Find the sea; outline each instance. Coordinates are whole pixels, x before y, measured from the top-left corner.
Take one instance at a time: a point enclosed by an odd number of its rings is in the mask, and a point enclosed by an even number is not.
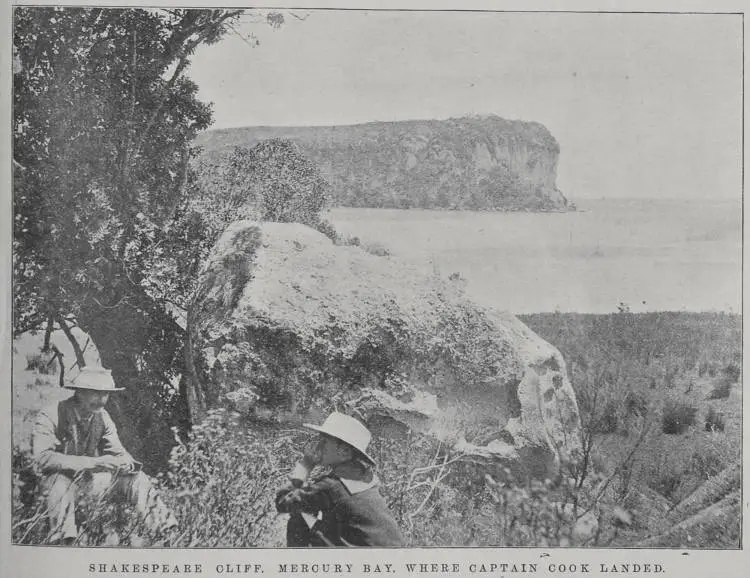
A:
[[[341,234],[359,237],[361,244],[384,247],[391,255],[390,259],[403,260],[424,271],[462,279],[468,293],[476,302],[516,313],[553,312],[610,313],[624,307],[634,312],[653,311],[710,311],[741,312],[742,282],[742,209],[740,200],[597,199],[576,201],[578,211],[563,213],[525,213],[349,208],[332,208],[327,217]]]

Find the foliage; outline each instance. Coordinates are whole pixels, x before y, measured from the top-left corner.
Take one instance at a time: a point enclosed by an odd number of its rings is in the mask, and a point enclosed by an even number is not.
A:
[[[405,536],[407,546],[488,546],[501,547],[586,545],[605,539],[606,531],[597,534],[583,532],[579,520],[586,515],[589,524],[598,498],[594,484],[578,486],[573,478],[562,476],[555,480],[536,480],[514,476],[508,468],[478,460],[475,456],[451,452],[450,447],[432,438],[418,434],[386,418],[376,418],[367,422],[375,433],[372,451],[379,465],[378,472],[386,500]],[[594,476],[598,483],[602,477]]]
[[[274,497],[298,455],[294,448],[301,447],[298,434],[281,432],[269,424],[243,423],[237,415],[223,410],[212,410],[202,424],[194,426],[184,442],[179,439],[171,454],[168,471],[162,479],[161,488],[165,500],[172,508],[179,521],[179,533],[172,541],[172,546],[187,547],[250,547],[265,544],[276,517]]]
[[[741,367],[739,363],[732,361],[723,369],[723,373],[731,383],[736,383],[739,381],[741,374]]]
[[[14,10],[14,49],[19,64],[14,71],[14,336],[47,323],[65,329],[71,319],[90,335],[98,347],[103,363],[127,391],[112,406],[116,418],[127,413],[129,425],[121,430],[127,446],[152,466],[164,460],[169,437],[168,425],[185,421],[185,410],[178,393],[178,376],[181,372],[184,333],[176,315],[191,293],[199,264],[214,240],[200,215],[188,209],[186,193],[191,177],[189,162],[195,151],[191,143],[197,134],[211,124],[210,106],[197,100],[197,87],[185,74],[197,46],[217,42],[242,11],[236,10],[167,10],[19,7]]]
[[[717,399],[724,399],[730,397],[731,390],[733,383],[728,377],[723,377],[714,387],[709,394],[708,399],[712,400]]]
[[[58,367],[58,363],[55,357],[40,352],[40,353],[33,354],[27,357],[27,363],[26,370],[37,371],[42,374],[53,375],[57,373]]]
[[[700,313],[660,312],[634,314],[622,309],[622,312],[607,315],[547,313],[519,316],[530,328],[557,347],[569,364],[576,366],[588,366],[610,362],[619,366],[622,371],[627,371],[640,384],[646,378],[655,377],[658,384],[663,383],[666,373],[704,366],[702,377],[711,365],[718,367],[741,362],[741,317],[724,313]]]
[[[662,431],[666,434],[683,434],[689,427],[695,423],[695,418],[698,408],[685,403],[669,401],[663,409],[662,418]]]
[[[709,407],[704,420],[706,431],[717,432],[724,432],[726,425],[725,417],[721,412],[717,412],[713,407]]]
[[[292,142],[278,139],[271,139],[259,143],[252,148],[236,147],[228,157],[217,162],[205,158],[196,164],[197,188],[192,194],[192,205],[216,230],[221,231],[231,222],[243,218],[264,221],[287,222],[298,222],[316,228],[334,240],[335,232],[331,224],[321,219],[321,215],[330,200],[329,186],[315,165],[302,155]]]
[[[558,348],[566,359],[572,384],[577,394],[584,433],[595,441],[590,456],[600,464],[594,471],[609,471],[618,463],[624,464],[612,484],[625,503],[637,502],[642,487],[648,487],[677,503],[704,482],[708,473],[728,466],[738,459],[741,445],[740,409],[730,398],[724,397],[707,404],[705,393],[728,383],[728,373],[735,377],[742,358],[741,317],[722,313],[678,313],[666,312],[634,314],[621,306],[618,312],[608,315],[591,315],[552,313],[520,316],[527,325]],[[660,422],[650,429],[629,464],[624,457],[640,436],[643,428],[661,412],[668,420],[668,428],[685,429],[680,436],[663,434]],[[686,425],[699,411],[707,417],[700,428],[691,428]],[[723,435],[715,435],[720,423],[724,423]],[[617,420],[617,429],[613,427],[613,413]],[[593,400],[597,402],[592,414]]]
[[[740,441],[730,433],[731,411],[724,416],[728,428],[722,435],[692,427],[681,436],[663,435],[658,427],[647,429],[656,407],[684,398],[677,393],[687,376],[678,374],[674,390],[666,390],[663,381],[652,391],[649,379],[638,379],[639,373],[654,370],[654,356],[647,367],[643,350],[629,348],[626,355],[619,357],[621,342],[614,336],[607,343],[610,363],[598,366],[602,358],[578,358],[571,376],[573,385],[583,395],[580,409],[584,428],[595,439],[584,476],[579,464],[563,464],[560,476],[547,480],[530,480],[471,455],[451,453],[449,445],[419,434],[386,418],[374,418],[354,402],[342,409],[342,396],[327,396],[321,415],[337,408],[364,418],[374,435],[370,453],[376,458],[382,491],[410,546],[633,546],[662,519],[663,503],[644,501],[644,486],[656,490],[676,504],[739,457]],[[210,413],[207,420],[174,448],[168,472],[160,477],[159,488],[180,519],[180,530],[165,542],[176,546],[277,546],[283,543],[283,518],[275,520],[272,497],[304,445],[304,435],[274,423],[245,419],[224,410]],[[24,476],[24,456],[14,455],[14,541],[29,529],[35,512],[23,509],[33,494],[33,481]],[[643,337],[654,342],[681,343],[681,331],[689,331],[700,344],[717,328],[692,314],[683,314],[660,327],[663,334]],[[82,543],[106,543],[124,512],[101,508],[93,517]],[[568,324],[570,332],[560,332],[557,345],[595,353],[590,333],[576,331],[575,316],[557,316],[558,325],[547,324],[548,330]],[[608,415],[612,400],[622,400],[617,416],[618,428],[612,433],[594,432],[597,416]],[[701,353],[729,352],[740,344],[726,340]],[[124,525],[119,530],[123,544],[129,543],[140,531]],[[45,539],[40,525],[24,537],[27,543]],[[727,316],[722,322],[732,328],[737,320]],[[641,319],[637,314],[628,321],[637,326]],[[688,376],[694,378],[699,367],[697,363]],[[634,382],[646,384],[643,389],[633,389]],[[726,400],[711,402],[724,409]],[[161,544],[165,538],[147,537]],[[540,316],[530,316],[532,324]]]

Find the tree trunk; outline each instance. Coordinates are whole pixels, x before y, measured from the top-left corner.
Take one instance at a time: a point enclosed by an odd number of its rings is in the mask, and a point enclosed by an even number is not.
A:
[[[187,403],[189,419],[192,424],[200,423],[205,417],[207,408],[204,389],[196,365],[192,336],[192,313],[189,307],[187,315],[186,332],[184,349],[185,371],[185,395]]]
[[[50,341],[54,323],[54,319],[53,315],[49,315],[47,322],[42,350],[42,352],[48,352],[50,349]]]
[[[82,350],[76,339],[73,335],[62,316],[58,313],[55,317],[58,324],[71,344],[75,355],[78,366],[82,369],[86,365]]]
[[[155,366],[144,366],[142,362],[150,335],[165,330],[170,333],[175,328],[164,326],[172,321],[137,312],[133,307],[124,305],[110,310],[105,310],[92,306],[83,311],[79,317],[80,327],[88,333],[99,352],[103,366],[111,370],[116,386],[126,389],[110,396],[108,408],[118,428],[122,442],[135,458],[143,462],[147,472],[158,472],[166,469],[174,439],[170,426],[184,426],[185,407],[179,401],[165,395],[167,384],[158,375],[159,368]]]

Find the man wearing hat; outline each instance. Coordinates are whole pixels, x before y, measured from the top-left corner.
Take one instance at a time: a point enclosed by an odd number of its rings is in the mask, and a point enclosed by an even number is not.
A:
[[[32,435],[32,450],[36,468],[41,477],[41,487],[46,500],[51,533],[49,539],[51,543],[74,544],[78,534],[75,518],[75,501],[85,495],[93,499],[106,498],[113,501],[129,503],[134,507],[146,530],[153,533],[177,526],[175,518],[158,496],[146,475],[140,471],[140,466],[123,447],[112,419],[104,408],[111,393],[124,388],[116,388],[109,369],[94,367],[85,367],[64,387],[75,390],[73,396],[38,413]]]
[[[379,482],[373,471],[375,460],[366,452],[371,436],[369,430],[354,418],[334,411],[321,426],[303,424],[305,428],[318,432],[320,436],[314,451],[307,452],[291,477],[291,483],[278,492],[276,502],[278,512],[291,514],[287,529],[287,542],[289,546],[369,546],[382,547],[403,546],[403,538],[400,530],[379,490]],[[304,486],[304,476],[316,465],[330,467],[330,473]]]

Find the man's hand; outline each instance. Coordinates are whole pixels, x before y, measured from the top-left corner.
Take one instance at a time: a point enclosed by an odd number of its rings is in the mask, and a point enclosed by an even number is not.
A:
[[[304,464],[311,468],[319,463],[321,459],[321,439],[316,438],[309,441],[305,446],[303,450],[303,456],[302,460]]]
[[[96,472],[104,471],[113,473],[119,470],[127,470],[133,466],[133,464],[131,460],[125,456],[121,456],[105,455],[107,454],[93,458],[92,459],[92,466],[89,470]]]

